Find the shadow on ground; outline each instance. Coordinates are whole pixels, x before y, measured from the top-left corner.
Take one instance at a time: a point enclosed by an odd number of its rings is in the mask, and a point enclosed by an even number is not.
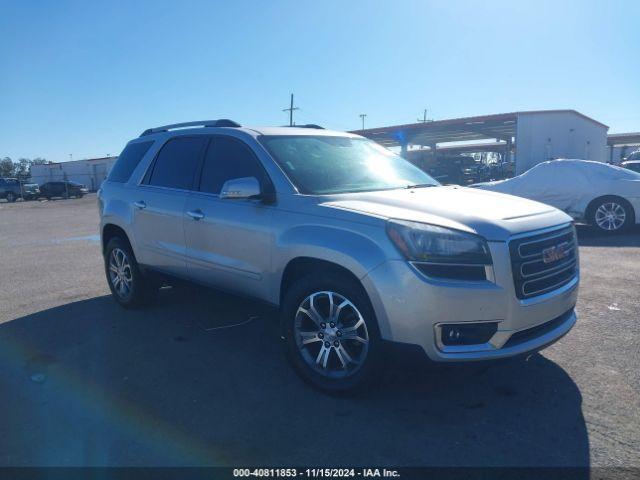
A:
[[[621,234],[608,234],[602,233],[594,228],[587,225],[576,225],[579,246],[596,247],[640,247],[640,225],[636,225],[626,232]]]
[[[581,407],[581,393],[565,371],[542,355],[481,366],[431,367],[397,367],[389,371],[379,387],[356,398],[329,398],[303,384],[289,368],[281,352],[274,312],[261,305],[205,289],[163,291],[158,304],[140,311],[124,311],[109,297],[99,297],[54,308],[0,325],[0,444],[0,465],[319,465],[448,465],[589,466],[589,445]],[[215,330],[211,328],[242,322],[255,315],[253,322],[233,328]]]

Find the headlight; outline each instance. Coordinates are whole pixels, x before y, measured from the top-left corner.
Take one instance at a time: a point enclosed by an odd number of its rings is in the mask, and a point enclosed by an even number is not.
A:
[[[387,232],[391,240],[409,261],[471,265],[491,265],[492,261],[487,242],[482,238],[476,235],[433,225],[414,222],[395,220],[389,220],[387,224]]]

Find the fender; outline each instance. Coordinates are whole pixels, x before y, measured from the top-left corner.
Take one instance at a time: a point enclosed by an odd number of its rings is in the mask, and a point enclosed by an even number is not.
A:
[[[101,209],[100,215],[101,219],[100,226],[100,235],[102,247],[104,250],[103,234],[105,225],[111,224],[121,228],[126,234],[134,254],[137,260],[142,263],[142,259],[139,256],[136,241],[132,231],[133,217],[132,209],[129,203],[120,198],[125,196],[119,196],[111,194],[107,196],[110,200],[104,203],[100,198],[98,204]]]
[[[304,225],[291,228],[285,232],[276,240],[273,257],[274,273],[272,293],[273,303],[278,304],[280,296],[280,286],[284,270],[291,260],[300,257],[309,257],[337,264],[351,271],[358,279],[362,279],[371,270],[385,261],[386,257],[381,247],[371,236],[367,235],[368,228],[363,228],[360,224],[358,232],[336,226],[314,225]],[[380,231],[376,228],[371,227],[371,233]]]

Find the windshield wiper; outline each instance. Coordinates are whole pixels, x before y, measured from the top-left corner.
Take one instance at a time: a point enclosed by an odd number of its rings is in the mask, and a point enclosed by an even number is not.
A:
[[[419,184],[409,185],[405,187],[402,188],[406,189],[425,188],[430,187],[435,187],[438,185],[434,184],[430,184],[426,183],[427,184]]]

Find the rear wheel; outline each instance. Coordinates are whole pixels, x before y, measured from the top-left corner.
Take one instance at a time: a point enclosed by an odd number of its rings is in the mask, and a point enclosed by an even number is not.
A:
[[[346,393],[359,390],[371,383],[374,378],[380,374],[381,366],[379,351],[381,342],[375,317],[368,298],[360,285],[346,275],[330,273],[320,276],[310,275],[296,282],[285,294],[283,302],[283,317],[287,354],[296,371],[305,381],[328,393]]]
[[[8,192],[6,196],[7,201],[10,203],[11,203],[15,202],[16,198],[15,194],[12,192]]]
[[[630,204],[625,200],[619,197],[607,196],[597,200],[590,206],[589,217],[589,223],[603,233],[614,233],[623,231],[629,228],[634,222],[634,211]]]
[[[114,237],[108,242],[105,254],[105,269],[108,283],[111,291],[116,301],[125,308],[133,308],[138,307],[146,303],[153,298],[154,294],[159,290],[155,287],[155,283],[145,278],[140,269],[128,243],[120,237]]]

